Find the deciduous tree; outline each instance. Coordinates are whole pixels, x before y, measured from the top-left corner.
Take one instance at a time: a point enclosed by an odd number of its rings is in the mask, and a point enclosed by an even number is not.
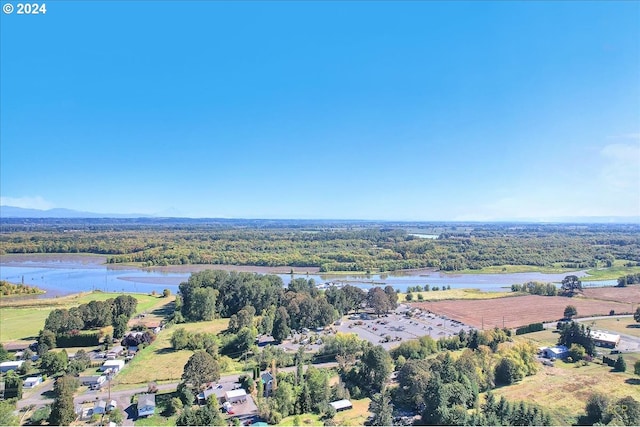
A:
[[[193,388],[200,389],[205,383],[217,381],[220,377],[220,371],[218,363],[211,355],[204,351],[198,350],[190,357],[184,368],[182,379],[185,383],[191,384]]]

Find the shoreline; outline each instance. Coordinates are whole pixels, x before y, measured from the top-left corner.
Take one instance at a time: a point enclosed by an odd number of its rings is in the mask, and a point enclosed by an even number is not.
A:
[[[546,272],[536,269],[519,271],[489,272],[480,271],[448,272],[430,268],[420,268],[380,272],[350,271],[320,272],[320,267],[266,266],[218,264],[192,264],[144,267],[135,263],[123,263],[111,264],[107,263],[107,256],[98,254],[45,254],[35,253],[33,254],[6,254],[0,255],[0,266],[15,267],[60,268],[106,268],[110,270],[135,270],[165,273],[191,273],[209,270],[236,271],[263,274],[290,274],[292,269],[294,275],[344,276],[361,276],[365,277],[378,276],[423,276],[427,279],[434,274],[447,277],[458,277],[470,275],[480,275],[489,274],[504,275],[524,273],[555,274],[574,274],[580,277],[588,277],[587,270],[581,270],[562,272]],[[52,263],[59,263],[53,266]]]

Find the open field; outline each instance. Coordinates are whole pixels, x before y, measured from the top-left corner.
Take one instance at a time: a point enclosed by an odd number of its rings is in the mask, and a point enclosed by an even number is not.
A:
[[[417,303],[413,304],[429,311],[455,319],[478,328],[508,327],[513,328],[537,322],[554,321],[562,318],[564,310],[567,305],[575,306],[579,316],[606,315],[612,310],[618,313],[630,312],[630,305],[625,303],[582,298],[578,297],[571,298],[558,296],[554,297],[531,295],[485,300],[451,300]]]
[[[71,308],[95,300],[103,301],[121,295],[121,293],[92,292],[51,299],[21,299],[17,301],[3,301],[0,305],[0,342],[4,343],[22,340],[31,340],[39,334],[49,313],[55,308]],[[142,294],[130,294],[138,300],[137,313],[150,312],[157,308],[162,306],[174,298],[168,299]]]
[[[114,380],[113,384],[135,384],[146,383],[150,381],[179,380],[183,372],[184,366],[193,352],[189,350],[174,351],[171,346],[170,339],[173,331],[179,327],[183,327],[190,332],[206,332],[216,334],[227,328],[229,319],[217,319],[210,321],[204,322],[180,324],[162,331],[151,345],[139,352],[136,356]]]
[[[596,299],[606,301],[615,301],[628,304],[626,311],[631,311],[631,304],[634,303],[633,310],[640,305],[640,285],[631,285],[623,288],[615,287],[585,288],[583,292],[585,298]]]
[[[613,266],[608,268],[594,269],[587,270],[586,272],[589,276],[585,276],[582,280],[590,281],[607,280],[615,280],[622,276],[633,274],[640,272],[640,267],[626,267],[627,260],[615,260]]]
[[[478,289],[451,289],[447,290],[428,291],[418,292],[412,292],[413,296],[413,302],[418,301],[418,295],[421,295],[425,301],[433,301],[459,299],[476,299],[474,300],[489,299],[516,296],[521,294],[510,292],[484,292]],[[398,293],[398,302],[406,302],[405,296],[406,298],[407,293]]]
[[[584,408],[587,400],[592,392],[601,392],[613,399],[629,396],[637,398],[638,392],[638,380],[629,368],[632,359],[628,355],[624,355],[627,362],[628,369],[626,373],[614,373],[609,367],[596,363],[591,363],[585,367],[580,364],[570,364],[559,361],[555,363],[555,367],[544,366],[539,373],[533,376],[527,377],[517,384],[493,390],[497,397],[504,396],[511,401],[524,400],[541,406],[550,412],[556,425],[570,425],[574,423],[576,418],[584,413]]]
[[[353,408],[348,410],[337,412],[334,418],[336,425],[343,426],[363,426],[370,413],[368,409],[371,400],[368,398],[357,400],[351,400]],[[294,426],[298,425],[305,426],[322,426],[323,422],[320,418],[320,416],[315,414],[302,414],[295,416],[290,416],[283,419],[278,425],[283,426]],[[299,420],[299,424],[295,423]]]

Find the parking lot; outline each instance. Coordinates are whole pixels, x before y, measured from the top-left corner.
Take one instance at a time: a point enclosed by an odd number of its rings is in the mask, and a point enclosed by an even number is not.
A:
[[[422,309],[410,308],[405,305],[400,305],[394,312],[378,317],[373,314],[364,313],[359,315],[352,315],[342,321],[341,325],[335,326],[339,332],[358,334],[361,339],[365,339],[375,344],[379,344],[388,349],[395,347],[405,340],[416,339],[423,336],[429,336],[436,340],[440,338],[458,334],[460,330],[470,331],[472,328],[457,321],[449,319],[443,316],[438,316]]]

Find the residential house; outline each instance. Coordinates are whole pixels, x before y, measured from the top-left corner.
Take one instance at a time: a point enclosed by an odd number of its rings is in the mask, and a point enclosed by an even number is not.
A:
[[[148,416],[154,414],[156,405],[155,398],[155,394],[142,394],[138,396],[137,412],[139,417]]]
[[[549,359],[563,359],[567,357],[569,352],[567,347],[562,345],[560,346],[545,348],[543,351],[543,356]]]
[[[106,414],[107,410],[106,408],[108,403],[104,400],[100,400],[95,403],[93,410],[93,414]]]
[[[16,371],[24,364],[24,360],[19,360],[17,361],[7,361],[0,363],[0,372],[4,373],[12,370]]]
[[[84,386],[86,386],[93,390],[101,388],[108,378],[104,375],[96,376],[83,376],[79,378],[80,383]]]
[[[112,373],[116,373],[122,369],[125,365],[125,361],[116,359],[117,360],[108,360],[104,363],[100,369],[102,372],[106,371],[110,369]]]
[[[266,397],[270,396],[273,389],[274,378],[271,372],[267,371],[261,375],[261,380],[263,384],[263,391],[264,397]]]

